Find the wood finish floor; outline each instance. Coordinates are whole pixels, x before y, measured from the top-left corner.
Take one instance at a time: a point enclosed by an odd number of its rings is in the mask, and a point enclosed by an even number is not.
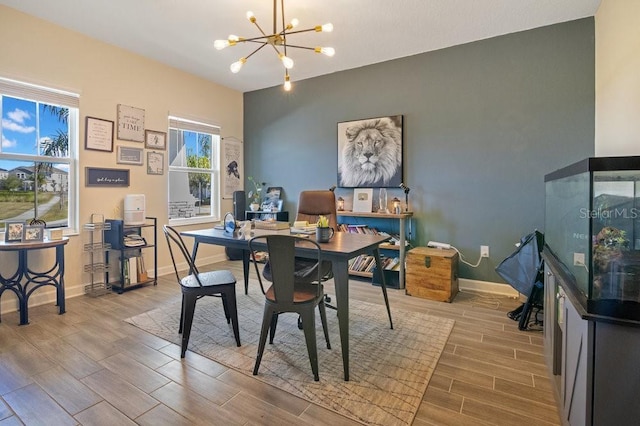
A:
[[[121,295],[110,294],[95,298],[84,296],[67,300],[67,313],[59,316],[53,304],[30,308],[30,325],[18,326],[18,313],[3,314],[0,326],[0,426],[19,424],[74,425],[192,425],[355,425],[352,421],[188,351],[184,361],[179,358],[179,347],[133,327],[121,320],[154,308],[169,300],[179,300],[180,292],[173,275],[160,277],[158,287],[144,287]],[[497,296],[460,292],[451,304],[429,301],[404,295],[404,290],[389,290],[392,310],[419,311],[454,319],[456,324],[431,380],[413,425],[535,425],[560,424],[552,389],[543,358],[543,339],[540,331],[519,331],[515,322],[505,314],[520,304],[515,300]],[[351,304],[359,300],[383,304],[380,288],[361,281],[351,281]],[[237,277],[242,277],[240,262],[225,262],[218,265],[233,270]],[[330,281],[326,292],[333,294]]]

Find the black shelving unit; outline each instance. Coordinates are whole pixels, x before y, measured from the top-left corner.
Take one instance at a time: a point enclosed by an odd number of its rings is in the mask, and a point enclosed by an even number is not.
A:
[[[110,277],[108,271],[106,274],[106,281],[111,284],[111,289],[121,294],[126,291],[150,284],[157,285],[157,218],[153,217],[145,217],[145,224],[130,225],[124,224],[123,220],[113,219],[106,219],[112,229],[105,231],[105,241],[111,245],[110,249],[106,254],[106,264],[114,263],[111,270],[119,270],[119,277]],[[125,275],[125,263],[123,260],[134,258],[142,257],[145,251],[153,250],[153,276],[139,281],[136,279],[135,283],[127,282]],[[125,245],[125,237],[129,236],[134,234],[141,236],[144,240],[144,244],[138,246],[132,247]],[[115,262],[119,262],[119,267],[116,268]]]

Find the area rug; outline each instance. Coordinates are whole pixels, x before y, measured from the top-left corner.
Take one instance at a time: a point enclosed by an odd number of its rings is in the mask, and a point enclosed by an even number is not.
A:
[[[207,297],[198,301],[188,349],[231,368],[350,418],[369,425],[408,425],[412,423],[427,386],[454,324],[453,320],[392,308],[394,330],[390,330],[386,307],[358,301],[350,301],[350,381],[344,382],[337,314],[327,309],[329,331],[332,349],[327,350],[318,313],[316,317],[320,382],[314,382],[307,352],[303,332],[297,328],[297,314],[285,314],[280,316],[274,344],[266,346],[258,376],[252,376],[256,355],[264,303],[262,294],[245,295],[239,292],[238,301],[241,347],[236,346],[231,327],[226,322],[220,299]],[[180,302],[175,302],[125,320],[144,330],[180,346],[180,337],[177,332],[180,315]]]

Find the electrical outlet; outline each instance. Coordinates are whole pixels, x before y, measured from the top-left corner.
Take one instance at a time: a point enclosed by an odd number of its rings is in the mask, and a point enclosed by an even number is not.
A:
[[[583,253],[574,253],[574,266],[584,266],[585,264],[585,254]]]
[[[481,259],[482,258],[489,258],[489,246],[483,245],[481,245],[480,250]]]

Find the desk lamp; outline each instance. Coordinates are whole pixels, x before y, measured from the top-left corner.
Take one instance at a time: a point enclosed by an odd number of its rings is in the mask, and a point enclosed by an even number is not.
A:
[[[405,211],[409,211],[408,195],[410,190],[410,188],[403,183],[402,183],[398,186],[403,189],[405,194],[405,202],[406,206],[405,207]]]

